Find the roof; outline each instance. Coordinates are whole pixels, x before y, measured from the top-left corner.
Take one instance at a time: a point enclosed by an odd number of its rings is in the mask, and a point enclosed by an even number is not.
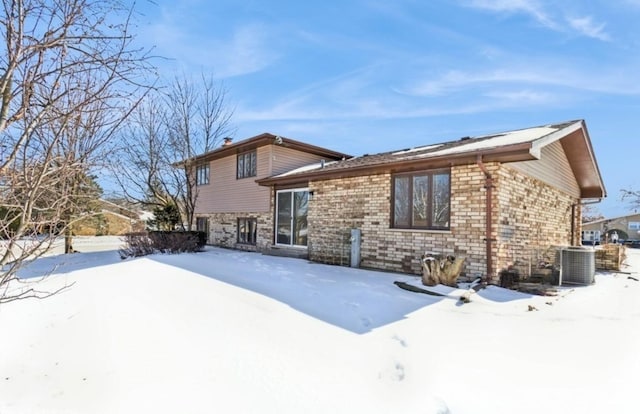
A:
[[[276,145],[320,156],[333,160],[338,160],[352,157],[351,155],[312,145],[284,137],[265,132],[259,135],[228,145],[223,146],[195,157],[191,162],[196,163],[206,161],[210,161],[252,150],[265,145]]]
[[[598,224],[608,222],[616,221],[629,218],[638,217],[640,220],[640,213],[635,213],[631,214],[609,218],[605,218],[582,223],[583,226],[588,225]]]
[[[310,166],[283,174],[258,180],[260,185],[287,185],[306,181],[348,177],[377,173],[409,171],[427,168],[441,168],[476,163],[479,157],[485,162],[501,162],[505,163],[540,159],[542,148],[558,140],[562,143],[581,191],[581,198],[605,198],[606,193],[584,120],[575,120],[560,123],[473,137],[464,137],[458,140],[389,152],[360,156],[322,165]]]

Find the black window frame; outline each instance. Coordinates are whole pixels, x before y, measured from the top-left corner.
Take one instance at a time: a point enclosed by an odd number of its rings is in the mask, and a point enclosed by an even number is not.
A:
[[[204,163],[196,165],[196,185],[199,186],[206,185],[210,184],[210,163]]]
[[[250,245],[255,246],[257,243],[257,218],[253,217],[238,217],[237,220],[237,244]],[[246,229],[247,225],[249,229],[253,228],[253,232],[240,232],[243,224]],[[249,237],[243,237],[243,233],[249,235]]]
[[[252,177],[257,177],[257,150],[254,149],[250,151],[244,152],[237,155],[236,170],[236,178],[240,179]]]
[[[196,230],[202,232],[206,233],[206,241],[208,241],[209,235],[209,218],[207,217],[196,217]]]
[[[391,177],[391,194],[390,201],[391,205],[390,228],[399,229],[432,230],[450,230],[451,218],[451,169],[435,169],[433,170],[428,170],[400,173],[393,174]],[[433,199],[434,177],[443,174],[448,175],[448,218],[446,226],[433,225],[433,207],[434,203]],[[427,225],[414,225],[414,198],[415,194],[414,183],[416,177],[428,177],[427,221]],[[396,178],[408,178],[408,189],[407,200],[409,205],[407,207],[408,225],[396,225]]]

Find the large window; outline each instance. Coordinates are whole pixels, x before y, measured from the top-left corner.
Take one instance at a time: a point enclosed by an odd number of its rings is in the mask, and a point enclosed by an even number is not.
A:
[[[207,164],[203,164],[196,166],[196,185],[204,185],[209,184],[209,178],[210,168],[208,162]]]
[[[399,228],[438,229],[448,229],[450,217],[450,170],[438,170],[405,174],[400,174],[393,176],[392,197],[392,227]]]
[[[257,155],[255,150],[250,152],[245,153],[237,155],[237,178],[239,179],[249,177],[255,177],[257,174]]]
[[[256,245],[257,235],[257,218],[238,218],[238,243],[245,244]]]

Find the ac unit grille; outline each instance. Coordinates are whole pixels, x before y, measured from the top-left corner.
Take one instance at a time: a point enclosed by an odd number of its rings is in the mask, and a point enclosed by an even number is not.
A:
[[[591,248],[575,247],[570,247],[562,250],[562,283],[572,284],[589,285],[595,282],[595,250]]]

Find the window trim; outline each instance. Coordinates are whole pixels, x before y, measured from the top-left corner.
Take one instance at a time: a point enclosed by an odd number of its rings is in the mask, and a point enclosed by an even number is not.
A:
[[[241,179],[253,177],[257,177],[257,149],[252,149],[254,150],[247,151],[237,154],[236,161],[236,179]],[[251,171],[246,175],[246,163],[247,157],[250,161],[252,154],[255,161],[255,170]],[[242,159],[243,165],[242,174],[240,174],[239,165],[241,159]]]
[[[278,230],[279,220],[278,216],[279,208],[279,199],[278,195],[282,193],[291,193],[291,211],[293,212],[295,201],[295,193],[301,192],[302,193],[307,192],[307,203],[310,201],[309,197],[310,191],[308,187],[298,187],[296,186],[291,188],[283,188],[275,191],[274,230],[274,245],[297,249],[308,249],[309,243],[308,233],[306,244],[302,245],[298,244],[294,244],[294,236],[293,232],[294,228],[293,223],[295,219],[294,214],[291,215],[290,224],[290,228],[291,232],[290,237],[291,239],[289,243],[282,243],[278,242]],[[306,216],[308,220],[308,203],[307,208]],[[308,231],[308,222],[307,220],[307,233]]]
[[[431,170],[425,170],[391,174],[390,221],[390,229],[409,230],[426,230],[449,231],[451,227],[451,169],[435,169]],[[433,219],[433,190],[434,176],[443,173],[449,174],[449,191],[448,195],[449,205],[449,226],[436,226],[430,225]],[[413,226],[413,203],[414,193],[413,189],[414,177],[419,176],[429,176],[429,194],[427,214],[429,225],[425,226]],[[405,177],[409,178],[409,193],[408,197],[409,201],[409,226],[399,225],[395,225],[396,178]]]
[[[208,163],[203,163],[196,165],[196,186],[199,186],[206,185],[210,184],[210,164]],[[205,171],[206,171],[206,174],[200,172]],[[201,179],[204,178],[204,180]]]
[[[237,234],[236,240],[238,244],[253,246],[257,246],[257,238],[258,234],[257,227],[257,217],[237,217],[237,226],[236,230]],[[254,238],[253,242],[249,241],[242,241],[240,235],[241,235],[240,228],[241,221],[246,221],[246,223],[253,222],[255,225],[255,229]]]

